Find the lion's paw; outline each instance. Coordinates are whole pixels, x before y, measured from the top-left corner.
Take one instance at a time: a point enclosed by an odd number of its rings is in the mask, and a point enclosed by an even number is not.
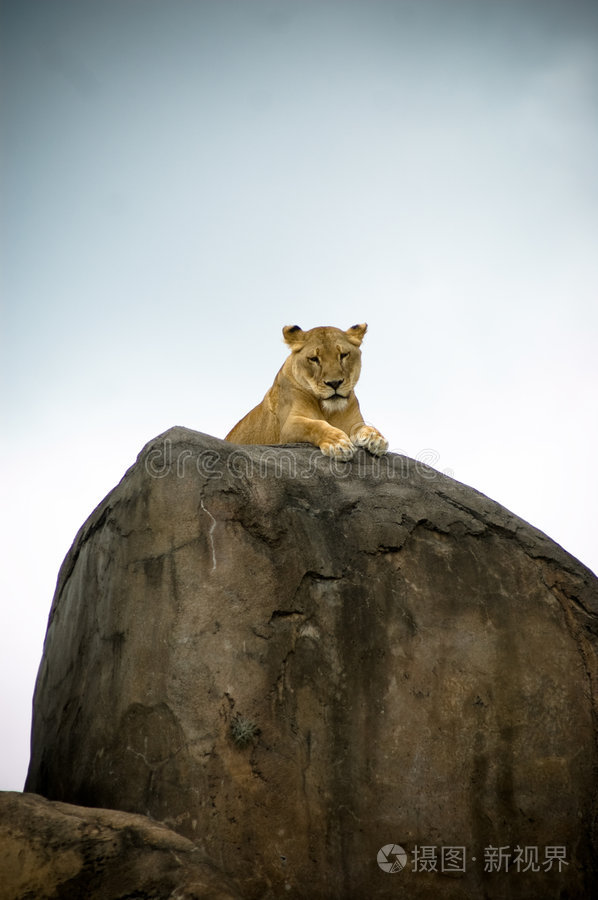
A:
[[[332,437],[323,441],[319,446],[322,453],[332,458],[344,461],[350,460],[354,455],[356,448],[351,440],[344,434],[340,432],[338,437]]]
[[[372,426],[362,425],[353,436],[353,443],[358,447],[363,447],[376,456],[382,456],[388,451],[388,442],[380,432]]]

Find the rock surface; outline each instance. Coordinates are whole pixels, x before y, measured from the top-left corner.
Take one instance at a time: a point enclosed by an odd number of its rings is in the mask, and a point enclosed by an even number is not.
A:
[[[486,497],[412,460],[394,454],[377,461],[361,450],[351,463],[334,463],[312,447],[240,447],[178,427],[155,439],[81,529],[60,573],[35,694],[32,755],[26,789],[56,800],[147,814],[188,838],[238,885],[244,898],[368,898],[396,896],[398,890],[416,898],[587,897],[596,878],[597,749],[596,714],[598,579],[554,542]],[[399,844],[407,851],[408,867],[398,875],[384,872],[375,861],[381,846]],[[489,871],[493,847],[511,852],[511,870]],[[465,863],[448,872],[448,849],[465,847]],[[547,865],[553,853],[566,853],[566,863]],[[532,865],[515,864],[518,846]],[[426,855],[437,859],[437,872],[421,861]]]
[[[0,793],[0,900],[44,900],[49,897],[58,900],[133,900],[161,900],[176,896],[177,900],[237,900],[241,897],[227,879],[206,861],[192,842],[144,816],[103,809],[88,809],[58,802],[52,803],[36,794]]]

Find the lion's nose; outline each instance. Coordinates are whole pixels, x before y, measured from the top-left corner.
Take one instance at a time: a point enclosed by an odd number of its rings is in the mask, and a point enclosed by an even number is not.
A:
[[[330,387],[334,390],[336,391],[341,384],[343,383],[343,379],[339,379],[341,380],[327,381],[326,380],[325,384]]]

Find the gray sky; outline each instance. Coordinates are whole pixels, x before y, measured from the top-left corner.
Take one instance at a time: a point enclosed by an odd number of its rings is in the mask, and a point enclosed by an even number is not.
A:
[[[263,395],[285,356],[281,326],[369,322],[359,396],[365,417],[386,433],[392,449],[421,458],[492,497],[551,536],[596,572],[598,565],[593,509],[597,498],[598,252],[598,4],[576,0],[370,0],[333,2],[305,0],[5,0],[1,4],[1,252],[3,404],[3,627],[0,639],[3,721],[10,738],[0,750],[0,789],[21,789],[28,760],[30,703],[57,571],[80,525],[154,435],[177,423],[222,437]]]

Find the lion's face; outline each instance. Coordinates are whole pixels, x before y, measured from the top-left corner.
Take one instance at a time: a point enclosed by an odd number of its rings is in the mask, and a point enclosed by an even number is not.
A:
[[[325,412],[342,411],[346,406],[350,395],[358,380],[361,369],[361,356],[360,345],[366,330],[367,325],[356,325],[346,331],[331,327],[320,327],[304,332],[297,326],[284,327],[283,332],[285,340],[293,352],[291,363],[292,374],[299,386],[308,391],[319,400]]]

